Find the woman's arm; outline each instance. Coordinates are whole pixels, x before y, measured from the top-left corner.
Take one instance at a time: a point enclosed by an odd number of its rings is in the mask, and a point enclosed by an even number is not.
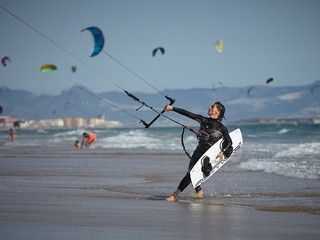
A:
[[[167,111],[174,111],[182,115],[192,119],[200,123],[205,119],[205,117],[201,115],[197,114],[195,114],[186,110],[179,108],[168,105],[163,108]]]
[[[222,147],[221,151],[222,150],[225,157],[230,157],[231,153],[232,155],[233,149],[232,144],[232,140],[228,132],[227,128],[223,127],[222,130],[222,134],[223,140]]]

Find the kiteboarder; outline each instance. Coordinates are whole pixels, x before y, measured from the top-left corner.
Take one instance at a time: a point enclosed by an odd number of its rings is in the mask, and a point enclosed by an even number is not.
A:
[[[212,105],[208,107],[208,117],[192,113],[183,109],[171,106],[172,105],[166,105],[164,109],[166,111],[173,111],[190,118],[196,121],[200,124],[200,128],[198,136],[198,146],[194,151],[190,160],[187,173],[181,181],[177,188],[177,190],[170,195],[166,200],[170,202],[173,202],[177,200],[180,193],[191,183],[190,172],[193,167],[202,155],[213,145],[222,137],[223,139],[223,143],[221,147],[221,152],[217,156],[217,158],[223,159],[230,156],[233,150],[232,145],[232,141],[229,135],[228,130],[221,122],[224,116],[225,108],[220,102],[216,102]],[[204,193],[200,186],[199,186],[195,188],[194,198],[204,198]]]
[[[96,140],[96,134],[90,132],[88,133],[89,132],[84,132],[82,135],[81,149],[83,146],[90,147]]]

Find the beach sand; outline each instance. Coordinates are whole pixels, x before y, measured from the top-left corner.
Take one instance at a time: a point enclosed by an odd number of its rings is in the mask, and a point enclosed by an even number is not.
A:
[[[183,154],[165,154],[140,151],[126,152],[115,150],[89,149],[81,150],[53,147],[30,147],[2,148],[0,152],[0,239],[46,240],[55,239],[174,239],[272,239],[320,239],[320,188],[318,180],[303,180],[288,178],[257,172],[241,171],[228,164],[220,170],[203,186],[207,197],[203,200],[195,200],[190,197],[192,190],[191,186],[183,192],[178,202],[170,203],[164,200],[175,188],[185,173],[188,162]]]

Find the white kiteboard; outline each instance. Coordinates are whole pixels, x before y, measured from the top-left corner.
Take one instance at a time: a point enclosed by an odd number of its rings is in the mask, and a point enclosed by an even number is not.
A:
[[[218,159],[216,159],[217,155],[221,152],[220,146],[222,139],[221,139],[208,149],[201,157],[197,162],[190,172],[191,181],[194,188],[198,186],[204,182],[208,179],[219,169],[227,162],[234,153],[235,152],[243,145],[243,140],[241,132],[239,128],[229,133],[230,136],[232,140],[233,152],[229,158],[226,158],[222,160]],[[208,169],[212,169],[209,175],[205,176],[205,174],[202,170],[203,165],[204,167]]]

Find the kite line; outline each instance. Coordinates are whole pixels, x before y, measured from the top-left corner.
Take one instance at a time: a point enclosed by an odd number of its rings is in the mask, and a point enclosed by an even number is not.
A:
[[[101,77],[101,78],[110,82],[115,86],[124,92],[127,96],[136,101],[142,104],[137,110],[144,106],[157,113],[158,115],[148,123],[142,120],[139,121],[144,124],[145,128],[149,128],[160,116],[164,116],[165,109],[160,112],[155,109],[139,99],[131,93],[112,80],[106,78],[102,73],[98,71],[89,64],[63,46],[57,42],[53,40],[48,36],[26,21],[22,18],[17,15],[12,11],[5,7],[0,2],[0,8],[35,32],[44,38],[52,44],[73,57],[86,66]],[[165,97],[169,101],[169,105],[173,105],[176,100],[164,94],[153,86],[134,71],[122,63],[117,59],[110,54],[103,50],[104,53],[131,73],[146,84]],[[76,85],[75,87],[88,94],[90,91],[90,95],[96,97],[101,102],[101,98],[99,97],[90,90],[86,88]],[[103,102],[108,104],[119,109],[121,108],[115,106],[112,102],[104,99]],[[184,125],[171,118],[167,117],[169,119],[174,122],[180,124],[178,125],[184,126]],[[126,111],[125,112],[131,116],[134,115]]]

